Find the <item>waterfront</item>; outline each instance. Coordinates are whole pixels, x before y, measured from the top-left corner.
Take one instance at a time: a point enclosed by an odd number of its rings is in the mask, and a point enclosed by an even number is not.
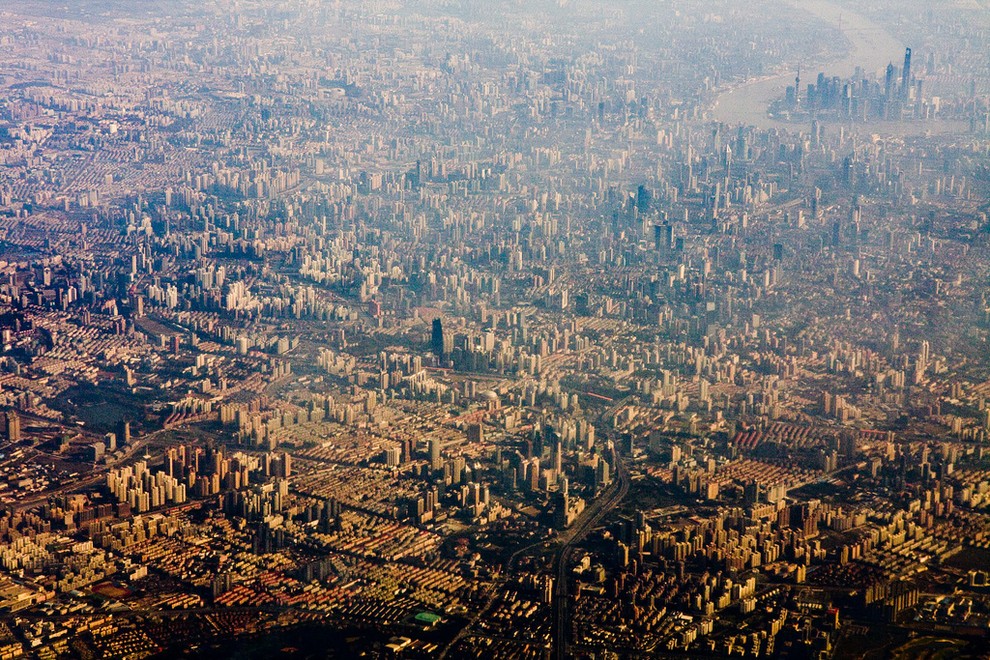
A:
[[[787,86],[793,84],[799,64],[806,80],[812,80],[819,70],[826,70],[829,75],[850,76],[859,66],[869,73],[877,73],[891,62],[898,63],[903,58],[905,45],[901,43],[882,27],[862,15],[849,12],[833,3],[815,1],[789,3],[805,11],[814,17],[840,28],[847,41],[844,52],[835,54],[839,61],[819,63],[809,67],[807,62],[797,63],[785,72],[747,82],[729,89],[720,94],[712,110],[712,119],[729,124],[747,124],[763,129],[794,127],[794,123],[772,118],[767,115],[767,109],[771,102],[783,97]],[[884,122],[885,128],[904,127],[902,122]],[[836,44],[837,49],[842,48],[841,44]]]

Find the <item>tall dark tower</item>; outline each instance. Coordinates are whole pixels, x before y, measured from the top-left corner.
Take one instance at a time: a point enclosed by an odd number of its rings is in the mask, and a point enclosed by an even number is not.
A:
[[[655,250],[662,254],[668,253],[673,245],[673,227],[669,223],[665,222],[662,224],[654,225],[654,236]]]
[[[911,48],[907,48],[906,50],[902,74],[901,93],[902,100],[907,101],[910,94],[911,72],[911,58],[912,52]]]
[[[795,81],[795,96],[794,98],[796,107],[800,106],[801,100],[800,70],[800,66],[797,70]]]
[[[437,318],[432,321],[431,347],[435,355],[442,358],[444,354],[444,332],[442,322],[440,318]]]

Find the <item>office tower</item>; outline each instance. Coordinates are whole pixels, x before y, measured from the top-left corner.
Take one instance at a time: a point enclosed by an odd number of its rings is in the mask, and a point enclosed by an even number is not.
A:
[[[484,433],[483,426],[480,424],[472,424],[467,427],[467,438],[470,443],[480,443],[484,441]]]
[[[402,461],[402,449],[398,446],[387,447],[385,451],[385,458],[386,466],[390,468],[398,467]]]
[[[894,89],[895,67],[891,62],[886,69],[885,80],[885,96],[888,100],[892,98]]]
[[[131,434],[129,422],[125,420],[123,420],[119,423],[117,436],[120,443],[125,446],[130,445],[131,439]]]
[[[669,252],[673,244],[673,226],[666,222],[662,224],[654,226],[654,236],[655,250],[661,253],[665,253]]]
[[[749,146],[748,139],[743,127],[740,126],[735,143],[735,153],[737,153],[740,159],[747,160],[749,157]]]
[[[649,210],[652,200],[652,193],[643,185],[639,185],[637,189],[636,200],[636,206],[637,210],[640,215],[646,214]]]
[[[433,320],[432,324],[431,347],[434,354],[441,358],[444,354],[444,334],[443,325],[441,319],[438,318]]]
[[[554,496],[554,526],[558,529],[562,529],[568,526],[569,522],[568,509],[569,511],[569,495],[563,492],[558,491]]]
[[[16,442],[21,440],[21,426],[19,417],[14,411],[9,411],[6,416],[6,427],[7,437],[10,442]]]
[[[441,465],[440,440],[436,438],[429,439],[430,465],[430,469],[434,471],[438,470]]]
[[[904,64],[902,72],[901,93],[902,100],[907,101],[909,98],[910,93],[911,71],[911,58],[912,52],[911,48],[907,48],[905,53]]]

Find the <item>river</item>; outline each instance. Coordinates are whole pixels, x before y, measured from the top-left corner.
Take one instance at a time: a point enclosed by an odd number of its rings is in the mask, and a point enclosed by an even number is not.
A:
[[[802,87],[816,79],[819,71],[825,71],[828,76],[851,77],[858,65],[868,73],[881,73],[891,61],[898,67],[903,61],[905,45],[897,40],[882,27],[865,17],[828,2],[817,0],[787,0],[788,4],[840,28],[849,43],[848,52],[835,54],[839,61],[826,61],[810,67],[807,62],[802,63]],[[797,68],[796,62],[789,72],[744,83],[724,92],[719,96],[711,113],[713,119],[730,124],[747,124],[762,128],[795,128],[801,124],[772,119],[767,116],[767,109],[772,101],[783,98],[787,86],[793,84]]]

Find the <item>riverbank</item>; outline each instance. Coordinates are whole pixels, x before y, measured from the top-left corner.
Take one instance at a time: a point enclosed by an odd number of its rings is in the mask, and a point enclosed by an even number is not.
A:
[[[792,129],[803,124],[771,118],[766,113],[772,101],[782,98],[788,85],[792,85],[799,65],[809,80],[817,76],[818,71],[827,71],[830,76],[850,77],[858,67],[869,73],[881,72],[891,62],[902,62],[905,46],[882,27],[862,15],[848,11],[832,3],[821,0],[800,1],[788,0],[788,4],[840,29],[849,44],[845,50],[834,54],[834,58],[811,66],[806,63],[795,63],[791,71],[750,81],[726,90],[719,95],[710,113],[712,119],[729,124],[746,124],[765,129],[774,128]],[[850,125],[866,132],[881,131],[885,133],[896,127],[898,133],[906,131],[920,133],[936,129],[937,123],[903,122],[884,122],[875,124],[856,124]]]

